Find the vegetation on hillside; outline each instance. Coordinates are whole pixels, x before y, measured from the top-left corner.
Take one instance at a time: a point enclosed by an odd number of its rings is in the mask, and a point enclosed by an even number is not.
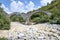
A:
[[[21,15],[19,14],[21,13],[15,12],[11,14],[10,19],[11,21],[16,22],[23,22],[24,21]]]
[[[8,17],[6,12],[1,8],[0,9],[0,29],[8,29],[6,30],[10,29],[10,21]]]
[[[37,21],[41,23],[43,21],[43,22],[47,22],[48,21],[49,23],[60,24],[60,0],[55,0],[51,2],[51,4],[47,4],[47,6],[44,6],[41,8],[38,9],[38,10],[44,10],[44,11],[48,11],[52,13],[51,16],[49,18],[44,18],[48,16],[45,16],[44,14],[40,15],[41,13],[37,13],[35,14],[31,18],[33,18],[33,19],[30,20],[35,20],[36,23]],[[34,11],[32,11],[33,13]],[[39,15],[38,17],[37,15]],[[43,17],[42,15],[44,15]],[[34,16],[36,16],[35,18]],[[46,21],[46,20],[48,20]],[[41,17],[40,16],[41,16]],[[33,17],[34,17],[34,18]],[[37,17],[37,18],[36,18]],[[41,18],[42,17],[42,18]]]
[[[44,23],[49,21],[49,16],[46,14],[42,12],[41,13],[39,12],[34,14],[31,16],[30,22],[31,21],[37,23]]]

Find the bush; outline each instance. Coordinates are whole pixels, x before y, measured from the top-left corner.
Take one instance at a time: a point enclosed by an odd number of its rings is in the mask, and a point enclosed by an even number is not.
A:
[[[30,20],[33,22],[38,23],[44,23],[49,21],[49,16],[44,13],[37,13],[32,15]]]
[[[54,24],[60,24],[60,18],[58,17],[53,17],[53,19],[51,19],[50,18],[49,23]]]
[[[8,29],[6,30],[10,29],[10,21],[8,17],[6,12],[2,10],[4,9],[0,8],[0,29]]]
[[[53,21],[49,21],[51,22],[49,23],[60,24],[60,11],[58,10],[60,10],[59,6],[57,7],[55,7],[49,11],[53,12],[52,13],[51,18],[50,16],[50,20],[51,20]]]
[[[20,14],[16,13],[17,14],[12,14],[10,17],[11,21],[14,22],[23,22],[24,21]],[[14,13],[15,13],[15,12],[14,11]]]

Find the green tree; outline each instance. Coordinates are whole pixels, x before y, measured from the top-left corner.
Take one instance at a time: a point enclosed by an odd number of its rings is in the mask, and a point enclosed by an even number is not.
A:
[[[37,13],[36,13],[32,15],[30,20],[33,22],[38,23],[44,23],[49,21],[49,16],[46,14],[42,12],[41,13],[39,12]]]
[[[0,29],[10,29],[10,21],[7,15],[7,13],[2,9],[4,8],[0,8]]]
[[[10,17],[11,21],[16,22],[23,22],[24,21],[20,14],[16,12],[15,12],[13,13],[12,13]]]

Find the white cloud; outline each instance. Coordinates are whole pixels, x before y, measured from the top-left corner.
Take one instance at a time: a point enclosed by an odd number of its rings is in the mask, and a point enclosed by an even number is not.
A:
[[[12,12],[24,12],[24,3],[23,3],[19,1],[18,2],[14,1],[10,4],[10,7],[12,8],[10,8]]]
[[[35,5],[31,0],[30,3],[26,5],[26,10],[27,8],[26,12],[31,11],[35,9]]]
[[[41,0],[40,2],[42,5],[43,6],[47,5],[47,3],[52,3],[50,2],[54,0]]]
[[[31,1],[27,4],[22,3],[24,2],[19,1],[15,2],[17,1],[11,0],[12,1],[10,5],[10,8],[7,8],[3,3],[2,6],[4,9],[4,11],[8,12],[6,13],[17,12],[22,12],[27,13],[25,12],[31,11],[36,9],[41,8],[41,6],[37,6]],[[47,5],[47,2],[51,3],[52,0],[41,0],[41,2],[42,6]]]
[[[10,12],[8,8],[3,4],[1,6],[4,10],[6,12],[9,14]]]
[[[30,2],[27,6],[26,4],[26,7],[29,11],[34,9],[35,4],[31,1]]]
[[[11,8],[10,8],[12,12],[24,12],[25,13],[32,10],[36,9],[35,6],[35,4],[31,1],[26,5],[22,2],[21,1],[15,2],[17,1],[13,1],[10,5]]]

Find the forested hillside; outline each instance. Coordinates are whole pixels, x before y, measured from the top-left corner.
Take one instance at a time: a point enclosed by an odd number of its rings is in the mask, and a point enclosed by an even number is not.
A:
[[[10,19],[8,18],[8,14],[2,9],[4,8],[0,8],[0,29],[10,29]]]
[[[38,9],[38,10],[42,10],[51,12],[52,13],[50,17],[47,15],[46,17],[44,14],[40,15],[42,13],[39,12],[35,14],[31,17],[33,22],[38,22],[36,23],[40,22],[39,23],[43,22],[47,22],[51,23],[60,24],[60,0],[54,0],[50,3],[52,4],[47,4],[47,6],[43,6],[43,7]],[[31,12],[37,11],[35,10]]]

